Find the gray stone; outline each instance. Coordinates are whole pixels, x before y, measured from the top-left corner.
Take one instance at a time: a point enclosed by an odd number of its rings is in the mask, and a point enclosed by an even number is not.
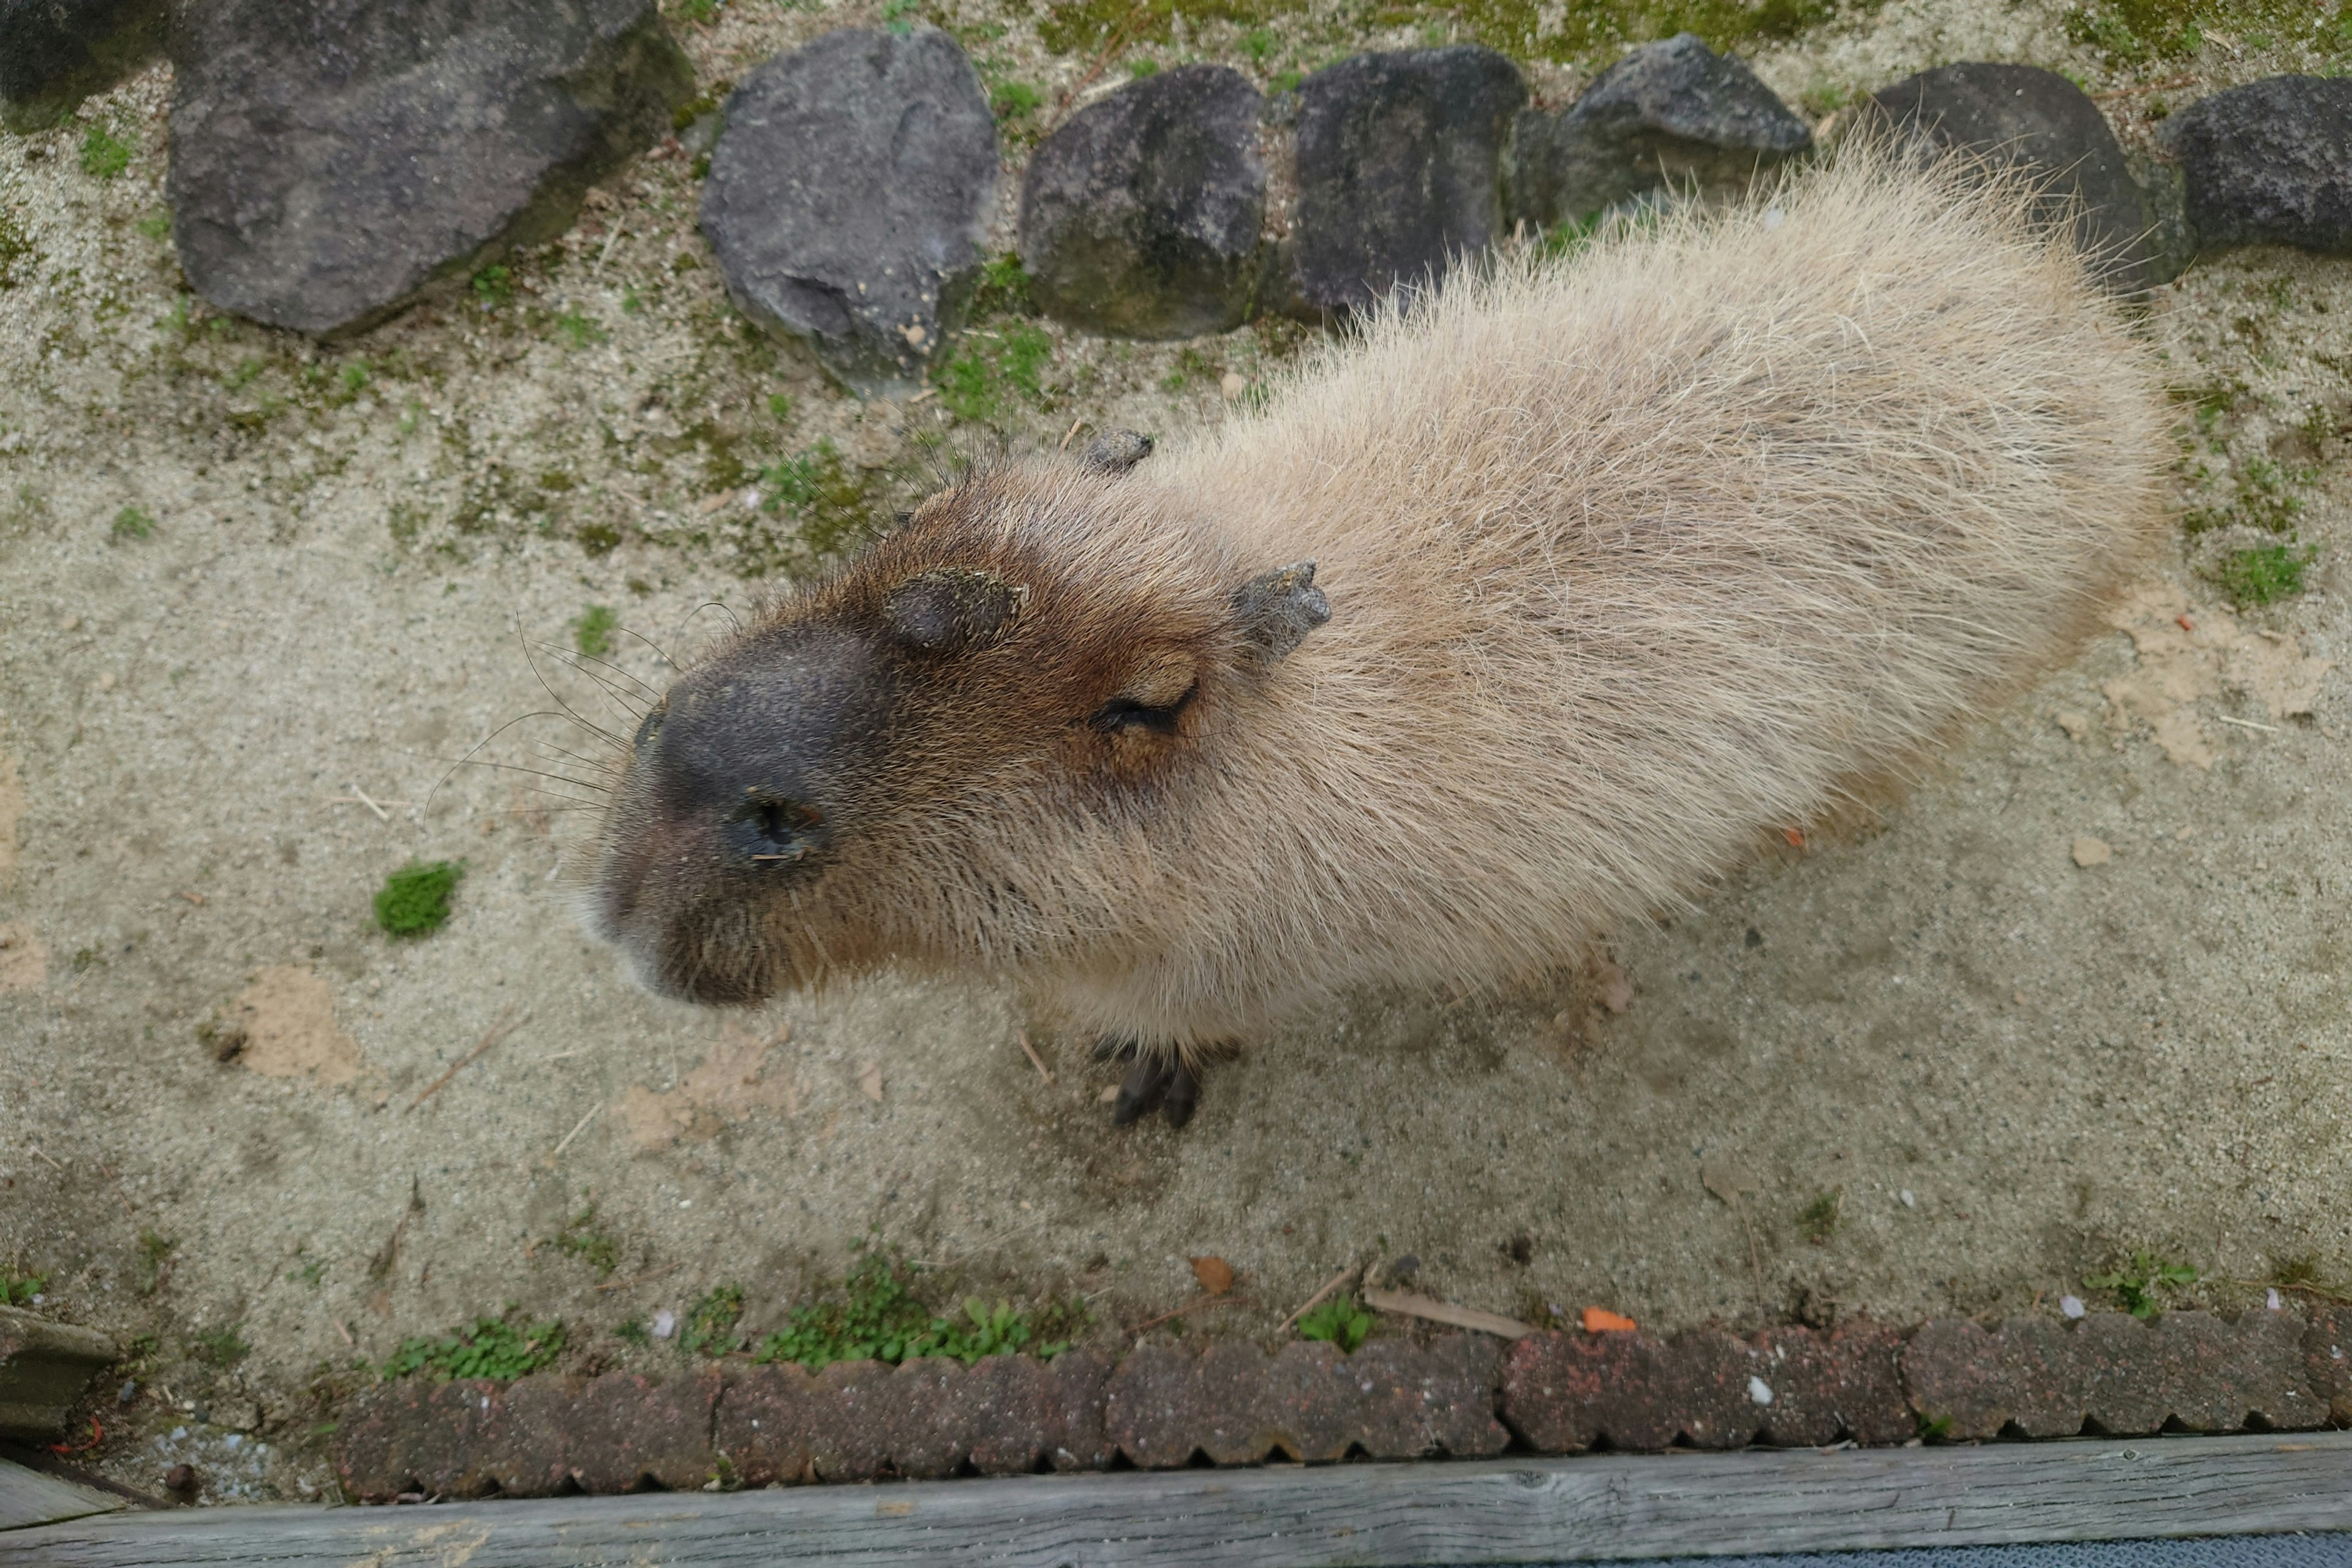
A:
[[[1355,56],[1312,75],[1301,85],[1297,135],[1297,200],[1290,248],[1297,296],[1290,308],[1310,314],[1362,310],[1400,283],[1416,284],[1442,275],[1455,258],[1488,247],[1503,228],[1500,158],[1511,119],[1526,102],[1526,89],[1511,61],[1482,47],[1461,47]]]
[[[943,334],[953,331],[978,275],[998,167],[996,128],[978,74],[947,34],[923,27],[906,35],[846,27],[760,66],[730,97],[704,193],[700,219],[738,306],[772,332],[807,341],[826,368],[861,395],[902,395],[916,390]]]
[[[79,1399],[92,1377],[117,1356],[113,1342],[93,1331],[56,1322],[0,1304],[0,1436],[28,1441],[46,1440],[61,1429],[73,1405]]]
[[[1244,77],[1223,66],[1193,65],[1147,78],[1085,108],[1045,140],[1030,161],[1022,193],[1019,248],[1040,302],[1053,314],[1090,330],[1142,338],[1183,337],[1226,331],[1243,321],[1256,289],[1267,174],[1255,148],[1264,100]]]
[[[63,120],[88,96],[115,84],[163,47],[168,0],[0,0],[0,126],[20,132],[44,129]]]
[[[1635,49],[1601,75],[1577,101],[1562,112],[1524,111],[1515,126],[1508,174],[1511,217],[1540,227],[1586,220],[1611,206],[1664,185],[1743,186],[1757,173],[1810,147],[1809,128],[1736,57],[1715,54],[1695,35],[1683,34]]]
[[[2184,176],[2187,221],[2201,251],[2249,244],[2286,245],[2329,254],[2352,254],[2352,79],[2294,75],[2269,78],[2210,96],[2176,113],[2163,126],[2161,140],[2179,161]]]
[[[2029,174],[2046,189],[2053,218],[2073,207],[2076,240],[2117,288],[2135,290],[2176,275],[2185,258],[2167,254],[2157,243],[2157,214],[2145,191],[2133,177],[2121,147],[2103,114],[2082,89],[2054,71],[2030,66],[1967,62],[1920,72],[1875,93],[1870,103],[1905,133],[1921,136],[1938,146],[1963,149]]]
[[[439,279],[468,273],[516,246],[540,243],[568,227],[589,184],[667,132],[671,105],[691,92],[691,68],[662,26],[653,0],[414,0],[394,6],[352,0],[210,0],[184,12],[174,26],[170,193],[179,261],[195,290],[219,308],[270,324],[319,334],[362,328],[399,309]]]

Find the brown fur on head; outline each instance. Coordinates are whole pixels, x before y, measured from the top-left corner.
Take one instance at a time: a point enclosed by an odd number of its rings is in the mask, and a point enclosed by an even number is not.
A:
[[[1214,758],[1220,731],[1241,722],[1287,651],[1328,613],[1309,563],[1254,571],[1210,535],[1161,531],[1160,550],[1139,552],[1123,477],[1150,444],[1121,433],[1067,466],[979,472],[922,505],[906,527],[825,584],[770,604],[726,646],[676,684],[640,725],[605,828],[592,895],[593,921],[656,992],[705,1003],[740,1003],[890,963],[1010,970],[1052,961],[1118,921],[1118,874],[1075,878],[1044,853],[1049,819],[1119,837],[1141,832],[1153,801]]]

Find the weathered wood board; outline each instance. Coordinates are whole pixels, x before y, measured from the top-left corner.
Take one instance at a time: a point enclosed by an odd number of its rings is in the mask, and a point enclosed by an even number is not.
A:
[[[123,1500],[0,1458],[0,1531],[8,1531],[120,1510],[127,1506]]]
[[[1338,1568],[1341,1565],[1467,1564],[2352,1529],[2352,1433],[2298,1437],[2165,1438],[1820,1453],[1810,1450],[1071,1476],[377,1509],[253,1508],[121,1514],[0,1534],[4,1568],[114,1568],[242,1564],[389,1568],[552,1568],[588,1565],[837,1563],[882,1568],[988,1563],[1026,1568]]]

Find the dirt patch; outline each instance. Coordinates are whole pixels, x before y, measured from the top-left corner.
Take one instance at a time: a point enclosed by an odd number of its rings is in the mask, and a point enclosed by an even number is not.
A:
[[[14,879],[19,862],[18,831],[26,808],[26,796],[13,757],[0,752],[0,886],[5,886]]]
[[[0,993],[37,991],[47,979],[47,950],[35,933],[29,922],[19,921],[0,925]]]
[[[731,1018],[722,1024],[719,1037],[703,1059],[676,1088],[665,1093],[631,1084],[616,1110],[631,1147],[644,1152],[683,1140],[700,1142],[715,1136],[730,1123],[740,1122],[761,1111],[780,1111],[787,1120],[799,1112],[800,1098],[790,1063],[779,1062],[771,1070],[768,1058],[786,1044],[790,1026],[768,1027]]]
[[[2136,665],[2133,673],[2107,680],[2103,687],[2116,726],[2128,729],[2144,723],[2172,763],[2210,769],[2228,751],[2213,727],[2252,722],[2201,713],[2197,705],[2233,691],[2260,707],[2273,722],[2311,714],[2334,660],[2306,655],[2293,633],[2266,629],[2248,631],[2225,606],[2193,606],[2186,591],[2161,582],[2141,585],[2118,605],[2109,621],[2133,639]]]
[[[244,1041],[234,1059],[249,1070],[269,1078],[305,1078],[323,1088],[341,1088],[361,1078],[364,1068],[358,1041],[337,1023],[331,984],[307,969],[289,965],[264,969],[229,1007],[230,1027],[242,1032]]]

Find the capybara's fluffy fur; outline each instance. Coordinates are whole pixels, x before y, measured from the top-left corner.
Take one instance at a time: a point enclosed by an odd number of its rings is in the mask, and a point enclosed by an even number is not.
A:
[[[1801,826],[1909,763],[2066,652],[2159,529],[2169,437],[2154,359],[2064,237],[2034,222],[2031,191],[1980,170],[1858,147],[1725,212],[1628,226],[1561,258],[1496,261],[1332,341],[1274,386],[1267,404],[1114,474],[1060,458],[978,470],[827,583],[782,596],[676,687],[624,764],[590,891],[596,920],[661,990],[731,1002],[884,964],[990,973],[1030,986],[1086,1028],[1189,1058],[1368,984],[1495,986],[1583,957],[1596,931],[1684,900],[1779,830]],[[1287,607],[1270,622],[1246,585],[1268,584]],[[1314,588],[1266,573],[1311,560]]]

